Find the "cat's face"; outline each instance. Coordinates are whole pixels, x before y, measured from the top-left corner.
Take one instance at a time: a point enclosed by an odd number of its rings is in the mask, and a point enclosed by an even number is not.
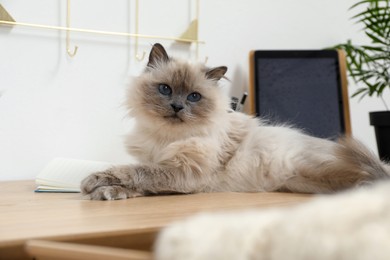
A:
[[[169,58],[164,49],[161,45],[157,44],[152,47],[147,67],[143,74],[136,80],[134,88],[128,93],[129,101],[129,105],[132,110],[132,115],[152,122],[173,125],[187,125],[200,124],[211,119],[214,113],[222,108],[221,102],[224,98],[220,97],[221,93],[217,86],[217,81],[226,73],[227,67],[219,67],[212,69],[207,69],[201,65],[195,65]]]

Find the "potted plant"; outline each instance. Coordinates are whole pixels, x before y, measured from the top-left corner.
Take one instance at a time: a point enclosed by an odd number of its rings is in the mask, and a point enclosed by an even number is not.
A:
[[[383,93],[385,89],[390,89],[390,0],[362,0],[355,4],[350,8],[355,10],[360,9],[358,13],[352,17],[359,24],[363,25],[363,31],[369,38],[372,44],[368,45],[354,45],[350,39],[345,43],[334,47],[345,51],[347,58],[347,68],[350,75],[356,83],[360,83],[361,87],[356,90],[352,97],[378,96],[384,104],[385,111],[370,112],[370,124],[374,126],[375,130],[379,156],[383,159],[390,160],[390,113],[389,108],[383,97]]]

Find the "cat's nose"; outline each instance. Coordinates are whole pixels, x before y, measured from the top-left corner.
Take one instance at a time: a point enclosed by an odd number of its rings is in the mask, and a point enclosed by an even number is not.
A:
[[[171,106],[173,109],[175,113],[176,111],[176,113],[183,109],[184,107],[182,105],[173,103],[172,102]]]

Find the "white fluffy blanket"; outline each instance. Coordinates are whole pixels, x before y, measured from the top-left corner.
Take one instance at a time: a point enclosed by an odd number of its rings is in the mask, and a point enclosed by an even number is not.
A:
[[[321,196],[301,205],[293,207],[230,213],[201,214],[184,221],[176,223],[164,229],[157,239],[155,250],[155,258],[161,260],[168,260],[223,259],[287,259],[291,260],[298,259],[318,260],[327,259],[343,259],[360,260],[365,259],[390,260],[390,182],[383,182],[370,187],[363,188],[334,195]]]

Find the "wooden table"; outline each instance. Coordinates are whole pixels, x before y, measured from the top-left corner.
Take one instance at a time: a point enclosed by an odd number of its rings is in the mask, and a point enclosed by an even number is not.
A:
[[[309,199],[311,195],[284,193],[218,193],[141,197],[127,200],[109,201],[92,201],[77,193],[34,193],[35,186],[34,181],[13,181],[9,182],[0,182],[0,259],[31,259],[24,249],[25,243],[30,240],[61,241],[81,244],[105,246],[150,251],[156,235],[160,229],[173,221],[181,219],[198,212],[207,211],[236,210],[242,209],[292,205]]]

